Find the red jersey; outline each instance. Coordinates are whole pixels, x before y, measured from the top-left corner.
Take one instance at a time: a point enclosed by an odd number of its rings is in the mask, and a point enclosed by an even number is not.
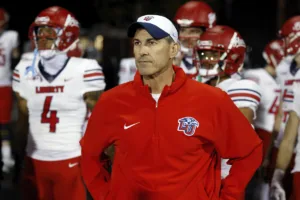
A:
[[[82,148],[82,163],[81,163],[83,178],[94,199],[119,200],[209,200],[213,199],[230,200],[238,199],[243,192],[247,184],[261,163],[262,157],[262,145],[261,141],[247,120],[231,100],[226,93],[217,88],[206,85],[187,78],[181,68],[174,67],[176,74],[175,79],[171,86],[165,87],[157,103],[151,96],[148,86],[144,85],[138,71],[133,81],[123,84],[103,93],[95,108],[89,121],[86,133],[81,142]],[[99,161],[99,156],[103,150],[111,144],[115,144],[115,155],[111,179],[107,180],[101,174],[102,167]],[[229,177],[221,181],[220,163],[221,157],[230,159],[229,161],[232,166]]]

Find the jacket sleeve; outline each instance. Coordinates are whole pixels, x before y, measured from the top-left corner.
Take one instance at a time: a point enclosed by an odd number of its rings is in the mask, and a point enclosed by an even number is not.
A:
[[[244,191],[248,183],[261,163],[262,159],[262,142],[257,135],[248,121],[234,104],[226,93],[223,93],[219,103],[217,107],[214,119],[215,134],[214,143],[216,149],[223,159],[224,158],[229,159],[228,163],[232,165],[229,176],[222,180],[222,187],[220,197],[221,200],[236,200],[240,198]]]
[[[112,123],[111,115],[112,111],[109,112],[109,108],[108,101],[102,100],[106,98],[104,92],[101,97],[98,101],[93,111],[88,123],[87,129],[84,136],[80,142],[82,148],[81,167],[83,179],[86,185],[94,200],[100,200],[104,199],[108,193],[109,189],[110,176],[100,159],[101,154],[108,146],[114,142],[114,135],[115,131],[113,127],[116,125]]]

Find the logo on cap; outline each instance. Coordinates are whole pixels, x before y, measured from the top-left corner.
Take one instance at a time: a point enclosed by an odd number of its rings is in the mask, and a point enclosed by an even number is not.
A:
[[[155,17],[152,16],[148,16],[144,17],[145,22],[146,21],[149,21]]]

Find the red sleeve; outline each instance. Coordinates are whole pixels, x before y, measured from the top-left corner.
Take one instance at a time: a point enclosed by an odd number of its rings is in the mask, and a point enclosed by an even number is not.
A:
[[[237,200],[241,196],[250,180],[261,163],[262,159],[262,142],[257,135],[248,121],[235,105],[225,92],[218,106],[214,120],[214,124],[216,136],[214,140],[214,144],[218,152],[222,158],[229,159],[228,163],[232,165],[229,176],[223,179],[220,200]]]
[[[105,199],[105,197],[108,193],[109,186],[109,182],[110,178],[108,173],[103,166],[103,164],[100,160],[100,156],[104,149],[106,149],[109,145],[113,143],[114,139],[114,125],[112,122],[111,115],[108,114],[113,111],[108,112],[110,106],[103,99],[105,94],[104,92],[94,108],[91,116],[88,123],[87,129],[84,136],[80,142],[82,148],[81,167],[83,179],[86,185],[94,200],[100,200]]]

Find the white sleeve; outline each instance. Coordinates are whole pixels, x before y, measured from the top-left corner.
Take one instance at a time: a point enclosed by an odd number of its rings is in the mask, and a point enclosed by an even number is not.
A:
[[[11,43],[13,49],[19,46],[19,36],[18,32],[14,31],[11,31],[10,43]]]
[[[87,62],[86,64],[82,78],[83,82],[83,87],[81,93],[83,94],[87,92],[96,91],[100,91],[105,89],[106,85],[104,75],[101,67],[96,60],[89,60],[88,64]]]
[[[130,79],[130,66],[127,64],[126,59],[122,59],[120,62],[120,68],[118,73],[119,79],[119,85],[125,83],[132,80],[128,80]]]
[[[22,78],[23,76],[21,68],[22,67],[21,60],[20,62],[16,67],[13,72],[12,79],[12,85],[13,91],[19,93],[19,95],[25,99],[26,99],[26,95],[25,84]]]
[[[235,104],[238,108],[243,108],[247,107],[252,109],[255,114],[257,110],[261,100],[261,90],[260,86],[253,81],[249,80],[240,80],[230,86],[227,92]]]
[[[300,81],[295,81],[293,84],[293,91],[294,97],[292,105],[292,110],[295,111],[299,118],[300,118]]]
[[[250,80],[253,81],[259,85],[260,84],[260,80],[259,77],[258,77],[254,74],[249,71],[246,71],[244,74],[244,79]]]

